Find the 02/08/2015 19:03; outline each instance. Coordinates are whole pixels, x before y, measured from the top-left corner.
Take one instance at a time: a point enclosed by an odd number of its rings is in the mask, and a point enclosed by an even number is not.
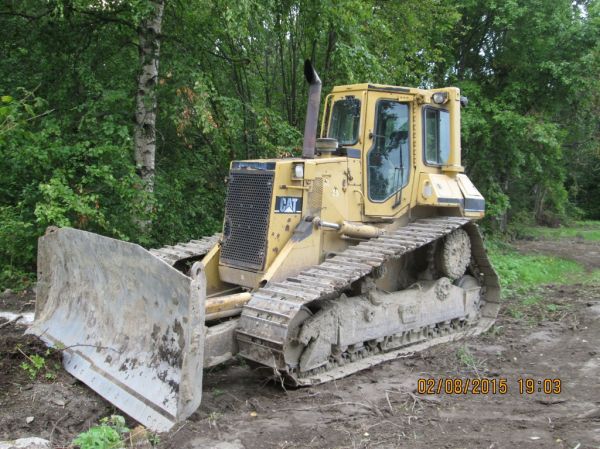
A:
[[[419,378],[417,384],[417,394],[424,394],[498,394],[503,395],[509,393],[509,380],[504,378]],[[543,394],[560,394],[562,390],[562,383],[560,378],[545,378],[541,379],[529,378],[518,378],[516,382],[518,393],[522,395],[529,395],[538,393]]]

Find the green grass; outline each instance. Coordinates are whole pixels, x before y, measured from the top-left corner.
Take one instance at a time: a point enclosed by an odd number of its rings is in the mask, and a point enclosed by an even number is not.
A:
[[[467,370],[474,373],[479,377],[479,374],[484,372],[487,370],[485,360],[475,357],[467,346],[464,345],[457,349],[456,355],[459,367],[459,368]]]
[[[583,266],[577,262],[552,256],[523,254],[516,251],[506,243],[498,242],[491,242],[488,246],[493,265],[499,274],[502,288],[508,294],[525,294],[539,285],[552,284],[560,284],[564,285],[587,281],[590,277],[599,279],[600,275],[597,270],[591,274],[586,272]]]
[[[476,364],[476,360],[475,358],[469,349],[466,345],[461,346],[463,347],[458,348],[456,355],[460,363],[467,367],[471,367],[475,365]]]
[[[572,226],[555,228],[527,226],[518,229],[519,236],[528,236],[538,238],[554,239],[565,238],[583,238],[584,240],[595,241],[600,241],[600,221],[591,221],[578,221]]]
[[[510,316],[519,320],[524,320],[533,325],[541,320],[561,320],[569,316],[571,306],[552,295],[548,295],[544,285],[552,284],[557,285],[567,285],[579,283],[600,285],[600,269],[589,272],[578,262],[554,256],[534,254],[527,254],[517,251],[509,244],[500,240],[492,240],[487,242],[488,251],[493,264],[500,278],[503,298],[507,301],[506,310]],[[588,240],[600,240],[600,222],[593,222],[578,222],[572,227],[555,229],[535,227],[527,228],[520,234],[552,239],[581,236]]]
[[[575,222],[575,226],[578,227],[600,229],[600,221],[596,220],[581,220]]]
[[[530,294],[536,287],[547,284],[560,284],[565,285],[577,283],[594,284],[600,283],[600,269],[588,273],[583,266],[575,261],[547,255],[525,254],[518,252],[509,244],[500,240],[490,240],[488,244],[491,259],[500,277],[501,283],[505,297],[516,294],[524,296],[523,300],[534,304],[537,296]],[[527,236],[552,239],[581,237],[591,241],[600,241],[600,221],[576,221],[572,226],[558,228],[536,227],[522,227],[519,232],[521,236]]]
[[[587,274],[586,278],[581,282],[588,284],[600,285],[600,269],[597,269],[592,272]]]

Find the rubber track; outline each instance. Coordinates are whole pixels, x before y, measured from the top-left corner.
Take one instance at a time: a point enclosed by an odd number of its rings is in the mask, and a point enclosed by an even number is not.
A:
[[[179,243],[173,246],[169,245],[158,249],[149,249],[150,253],[172,266],[174,266],[177,262],[203,256],[209,252],[220,239],[222,235],[220,232],[211,236],[204,237],[199,240],[193,240],[183,243]]]
[[[418,220],[400,229],[348,248],[320,264],[303,271],[298,275],[281,282],[269,284],[255,292],[249,302],[243,309],[237,332],[240,353],[246,358],[281,371],[288,371],[284,358],[284,346],[295,338],[293,328],[299,324],[292,321],[308,303],[319,300],[336,298],[354,282],[362,278],[392,258],[399,258],[462,227],[470,236],[473,263],[483,279],[481,316],[476,325],[450,335],[435,338],[396,350],[372,356],[316,375],[300,378],[290,374],[299,385],[316,384],[340,378],[390,359],[460,337],[478,334],[488,329],[494,323],[499,307],[500,289],[497,275],[490,264],[477,226],[466,217],[436,217]]]

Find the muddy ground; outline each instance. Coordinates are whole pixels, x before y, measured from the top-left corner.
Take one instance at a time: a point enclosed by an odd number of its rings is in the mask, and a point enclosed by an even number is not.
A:
[[[540,290],[543,301],[524,307],[518,297],[506,300],[495,326],[486,335],[438,346],[420,354],[386,363],[337,382],[306,389],[286,390],[239,361],[205,372],[203,402],[199,410],[187,421],[160,437],[159,447],[164,449],[319,448],[567,448],[600,448],[600,285],[547,285]],[[22,336],[23,327],[10,324],[0,327],[0,440],[35,435],[51,439],[56,447],[65,446],[75,435],[115,410],[97,395],[57,367],[59,354],[47,356],[45,368],[34,382],[20,366],[32,354],[45,354],[45,348],[34,338]],[[417,394],[418,378],[507,379],[507,394]],[[598,244],[579,240],[555,242],[538,240],[516,243],[524,251],[534,251],[574,258],[591,270],[600,267]],[[519,394],[519,378],[561,379],[561,394]],[[14,311],[33,298],[26,294],[17,299],[3,300]]]
[[[24,334],[25,326],[12,324],[0,317],[0,378],[0,440],[37,436],[51,440],[57,447],[66,446],[75,435],[95,424],[102,417],[114,411],[113,407],[62,369],[60,352],[49,351],[40,340],[35,337]],[[0,299],[1,310],[13,311],[17,315],[33,311],[35,296],[31,290],[16,294],[4,293]],[[33,367],[36,354],[44,359],[44,366],[37,371],[36,380],[32,380],[29,373],[21,366],[24,362]]]

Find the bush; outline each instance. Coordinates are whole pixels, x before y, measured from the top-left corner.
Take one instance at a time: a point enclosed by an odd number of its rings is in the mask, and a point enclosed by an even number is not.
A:
[[[100,425],[91,427],[88,431],[82,433],[73,440],[73,444],[79,446],[80,449],[114,449],[122,446],[123,435],[130,431],[125,425],[125,420],[122,416],[116,415],[100,419]]]
[[[138,221],[144,217],[145,206],[149,200],[139,183],[132,159],[130,130],[119,123],[119,118],[106,115],[100,121],[94,112],[100,105],[84,106],[79,110],[77,128],[73,131],[73,123],[63,118],[59,121],[43,100],[21,89],[18,99],[3,95],[0,110],[0,242],[0,288],[17,287],[25,277],[35,269],[36,240],[50,225],[71,226],[125,239],[144,240],[145,236],[139,232]]]

